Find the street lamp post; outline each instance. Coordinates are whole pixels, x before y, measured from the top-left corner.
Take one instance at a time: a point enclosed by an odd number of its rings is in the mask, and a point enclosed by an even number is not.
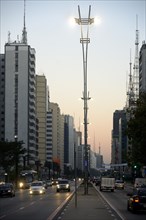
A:
[[[89,31],[89,27],[93,22],[94,24],[94,18],[90,18],[91,6],[89,6],[89,11],[88,18],[81,18],[80,8],[78,5],[78,10],[79,18],[75,18],[76,23],[80,25],[81,29],[81,35],[80,42],[82,45],[83,61],[83,65],[84,83],[84,87],[83,96],[82,98],[84,102],[84,147],[85,151],[84,156],[84,169],[85,173],[84,186],[84,194],[88,194],[88,165],[89,161],[88,150],[88,142],[87,144],[88,132],[87,128],[88,122],[87,114],[88,112],[88,100],[90,99],[89,94],[89,92],[87,92],[87,62],[88,46],[89,42],[90,44]],[[83,29],[83,25],[87,27],[86,33],[86,37],[84,37]]]

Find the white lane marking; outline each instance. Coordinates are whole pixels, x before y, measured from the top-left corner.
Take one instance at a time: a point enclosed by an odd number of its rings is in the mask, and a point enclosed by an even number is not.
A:
[[[98,192],[101,196],[107,203],[117,214],[121,219],[122,220],[124,220],[125,219],[119,211],[109,202],[106,198],[98,189],[94,187]]]
[[[2,219],[7,216],[5,215],[1,216],[0,215],[0,219]]]
[[[21,207],[18,209],[22,210],[26,207]]]

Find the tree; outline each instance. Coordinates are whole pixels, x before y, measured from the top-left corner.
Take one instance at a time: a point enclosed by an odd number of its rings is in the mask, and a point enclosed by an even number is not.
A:
[[[25,148],[23,148],[23,142],[21,141],[7,142],[7,141],[5,142],[0,142],[0,167],[4,167],[2,168],[7,172],[9,169],[9,167],[14,167],[15,169],[15,179],[17,183],[18,173],[18,168],[20,157],[21,156],[26,152]]]
[[[130,163],[132,164],[136,164],[137,166],[141,166],[146,165],[146,93],[142,93],[137,101],[137,106],[133,112],[132,111],[132,116],[128,122],[127,131],[127,135],[130,141],[131,145],[130,154],[128,158]]]

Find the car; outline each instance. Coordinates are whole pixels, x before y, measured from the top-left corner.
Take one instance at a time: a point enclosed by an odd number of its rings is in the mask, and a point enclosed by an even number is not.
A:
[[[142,210],[140,211],[146,211],[146,187],[141,187],[139,188],[134,188],[132,193],[127,193],[127,194],[129,197],[127,203],[127,210],[130,211],[134,212]]]
[[[63,180],[59,180],[57,185],[56,188],[56,192],[65,191],[71,192],[70,191],[70,185],[69,180],[65,179],[61,179]]]
[[[125,185],[124,181],[122,180],[116,180],[115,183],[115,189],[124,189]]]
[[[58,183],[58,179],[52,179],[52,185],[57,185]]]
[[[46,191],[43,181],[34,181],[36,182],[32,182],[29,190],[29,194],[33,195],[34,194],[45,194],[46,192]]]
[[[99,177],[97,178],[95,178],[94,181],[95,185],[98,186],[99,186],[101,182],[101,178]]]
[[[51,180],[47,180],[46,183],[48,187],[51,186],[52,186],[52,181]]]
[[[135,178],[134,187],[138,187],[138,188],[144,185],[146,185],[146,178]]]
[[[5,196],[14,197],[15,195],[15,188],[13,184],[11,183],[3,183],[5,184],[1,184],[0,187],[0,195],[1,197]]]
[[[45,180],[42,181],[43,183],[46,190],[48,186],[46,181]]]

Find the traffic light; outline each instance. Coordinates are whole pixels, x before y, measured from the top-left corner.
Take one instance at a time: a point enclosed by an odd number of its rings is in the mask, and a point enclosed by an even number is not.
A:
[[[134,169],[138,168],[137,167],[137,165],[134,165]]]

